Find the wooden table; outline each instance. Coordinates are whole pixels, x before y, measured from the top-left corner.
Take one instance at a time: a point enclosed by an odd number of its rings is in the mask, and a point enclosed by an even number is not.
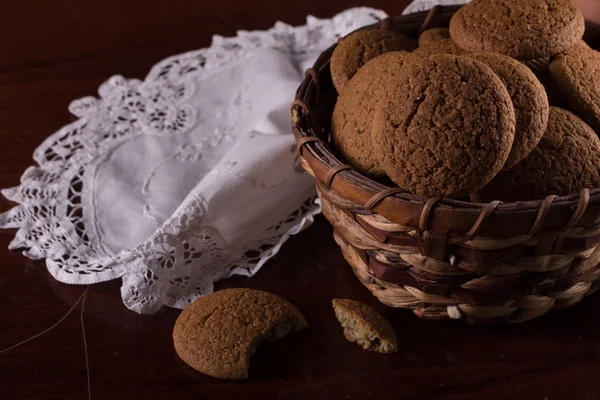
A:
[[[231,279],[218,287],[247,286],[279,293],[300,307],[312,327],[283,341],[263,346],[252,361],[249,382],[224,382],[196,373],[180,361],[172,348],[171,331],[179,311],[167,308],[152,316],[141,316],[127,310],[121,303],[118,281],[90,286],[83,309],[80,304],[57,327],[40,337],[0,355],[0,399],[87,399],[88,393],[83,326],[89,359],[89,389],[93,399],[363,399],[488,399],[567,400],[600,399],[600,296],[591,297],[568,312],[556,313],[523,325],[494,328],[475,328],[453,323],[421,322],[408,311],[385,309],[358,283],[334,243],[330,226],[320,217],[312,228],[292,239],[253,279]],[[300,25],[308,13],[325,18],[350,6],[369,5],[399,15],[408,0],[325,0],[200,1],[34,0],[2,1],[0,17],[0,187],[16,186],[23,170],[30,165],[33,149],[48,135],[71,120],[66,108],[70,100],[93,94],[106,78],[117,72],[127,77],[143,77],[153,63],[167,56],[208,45],[212,34],[233,35],[237,29],[266,29],[278,20]],[[37,334],[56,323],[79,299],[86,288],[56,282],[47,272],[43,264],[6,249],[15,232],[0,232],[0,350]],[[392,320],[399,337],[399,352],[391,356],[366,352],[343,338],[330,306],[332,297],[354,298],[375,306]],[[2,200],[3,211],[11,206]]]

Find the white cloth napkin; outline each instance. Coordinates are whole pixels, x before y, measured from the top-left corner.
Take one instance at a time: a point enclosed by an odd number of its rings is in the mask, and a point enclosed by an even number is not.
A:
[[[387,16],[383,11],[357,7],[325,20],[308,17],[306,26],[292,27],[280,22],[268,31],[240,32],[235,38],[214,37],[211,47],[175,56],[158,63],[143,81],[114,76],[99,88],[99,98],[89,97],[72,102],[69,110],[80,119],[48,137],[33,154],[38,166],[27,169],[19,186],[1,192],[19,205],[0,216],[0,228],[19,228],[10,248],[26,248],[26,257],[46,260],[48,270],[57,280],[72,284],[91,284],[121,277],[124,305],[139,313],[153,313],[163,305],[182,308],[198,297],[212,292],[214,281],[236,275],[253,276],[290,236],[309,226],[318,210],[312,179],[300,167],[291,130],[289,107],[304,70],[340,36]]]

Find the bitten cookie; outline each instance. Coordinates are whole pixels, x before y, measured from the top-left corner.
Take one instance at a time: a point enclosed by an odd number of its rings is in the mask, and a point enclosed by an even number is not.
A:
[[[344,88],[348,82],[361,67],[368,61],[384,53],[392,51],[413,51],[417,46],[416,41],[410,37],[388,30],[374,30],[364,30],[356,32],[348,36],[339,43],[333,52],[330,63],[331,74],[333,83],[338,93],[342,93]]]
[[[337,149],[343,155],[347,162],[366,175],[375,178],[386,176],[374,152],[372,129],[373,116],[377,105],[387,87],[387,83],[397,75],[414,57],[408,52],[388,52],[366,63],[349,82],[344,91],[338,98],[332,117],[331,134]]]
[[[566,195],[575,194],[584,188],[600,188],[600,139],[588,125],[578,117],[570,112],[556,107],[551,107],[547,129],[539,144],[525,159],[510,170],[502,173],[495,178],[475,196],[478,201],[485,201],[500,200],[508,202],[519,201],[540,200],[549,195]]]
[[[247,379],[250,358],[260,343],[285,337],[289,334],[308,327],[306,320],[297,308],[280,297],[266,292],[248,289],[225,289],[200,298],[183,310],[176,322],[173,333],[175,350],[184,362],[200,372],[220,379]]]
[[[494,53],[474,53],[467,56],[485,63],[497,74],[504,83],[511,98],[515,110],[516,124],[515,137],[511,151],[503,167],[504,171],[509,169],[521,161],[535,148],[545,132],[548,119],[549,108],[548,99],[544,88],[532,71],[521,63],[509,57]]]
[[[599,84],[600,72],[600,53],[594,50],[588,49],[580,44],[563,53],[556,56],[551,60],[550,69],[552,76],[558,85],[563,95],[574,110],[586,120],[591,127],[600,133],[600,88]]]
[[[484,186],[499,172],[507,159],[513,143],[515,128],[515,116],[512,102],[503,82],[486,64],[470,58],[450,55],[435,55],[427,59],[411,63],[391,84],[385,100],[381,102],[374,124],[376,154],[387,175],[400,187],[420,195],[431,196],[457,196],[470,194]]]
[[[466,51],[459,47],[450,37],[449,30],[446,28],[435,28],[424,31],[420,36],[418,41],[419,46],[412,54],[422,57],[427,57],[434,54],[449,54],[460,55],[466,53]]]
[[[450,33],[453,40],[462,48],[471,51],[497,52],[515,58],[524,60],[551,56],[566,50],[582,38],[585,27],[583,15],[569,0],[474,0],[457,11],[450,21]]]
[[[344,329],[344,336],[350,341],[358,344],[367,350],[383,353],[391,353],[397,351],[397,341],[396,334],[391,324],[374,309],[359,302],[346,299],[334,299],[332,303],[336,317]]]

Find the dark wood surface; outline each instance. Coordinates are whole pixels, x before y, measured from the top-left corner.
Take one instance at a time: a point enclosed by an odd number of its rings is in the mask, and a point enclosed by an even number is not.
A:
[[[245,286],[276,292],[299,306],[312,326],[309,330],[261,348],[252,361],[249,382],[224,382],[196,373],[180,361],[172,348],[171,331],[179,311],[167,308],[152,316],[140,316],[129,311],[121,304],[118,281],[89,287],[82,312],[81,303],[52,331],[0,355],[0,399],[87,399],[88,391],[82,324],[83,320],[89,360],[90,391],[92,399],[438,399],[600,399],[600,296],[592,297],[568,311],[552,314],[524,325],[495,328],[476,328],[450,323],[421,322],[408,311],[387,309],[376,302],[355,278],[333,242],[331,229],[322,217],[313,227],[294,238],[252,279],[235,278],[218,287]],[[99,84],[116,72],[127,77],[144,77],[152,64],[169,55],[209,45],[211,34],[233,35],[237,29],[266,29],[278,20],[300,25],[307,14],[326,17],[351,6],[370,5],[398,15],[408,0],[328,0],[199,1],[21,0],[0,2],[0,187],[14,186],[31,160],[32,151],[45,137],[71,120],[66,108],[70,100],[95,93]],[[0,232],[0,351],[47,329],[63,317],[84,293],[85,288],[60,284],[48,274],[42,262],[32,261],[6,249],[15,232]],[[398,335],[400,350],[395,355],[380,355],[363,351],[343,338],[330,306],[333,296],[361,300],[378,308],[392,321]],[[11,206],[2,199],[2,211]]]

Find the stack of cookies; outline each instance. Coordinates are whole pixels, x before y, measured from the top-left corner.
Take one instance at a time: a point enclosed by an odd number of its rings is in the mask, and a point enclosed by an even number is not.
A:
[[[449,27],[426,30],[417,40],[386,29],[364,30],[352,34],[339,43],[331,58],[331,76],[339,95],[332,118],[332,139],[340,155],[346,162],[373,179],[385,181],[389,179],[408,192],[431,197],[441,196],[459,198],[468,196],[477,201],[521,201],[542,199],[549,195],[571,195],[583,188],[600,188],[600,83],[594,78],[600,69],[600,54],[582,41],[585,26],[583,16],[569,0],[474,0],[454,14]]]

